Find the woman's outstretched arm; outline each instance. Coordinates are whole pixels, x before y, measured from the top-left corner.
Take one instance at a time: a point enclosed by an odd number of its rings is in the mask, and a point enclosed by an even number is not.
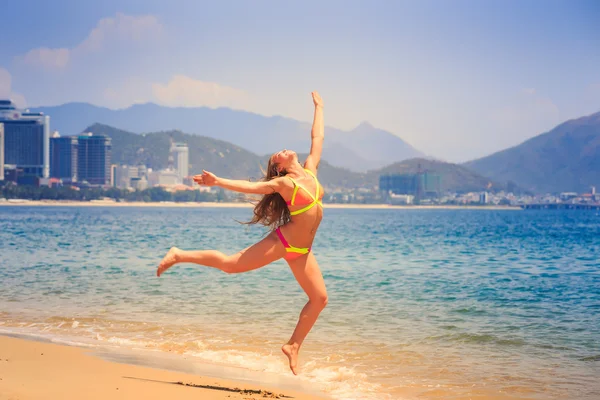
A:
[[[310,153],[306,160],[304,167],[310,170],[314,173],[316,173],[320,162],[324,137],[323,101],[318,93],[319,92],[312,92],[313,101],[315,106],[313,123],[311,133],[311,146]]]
[[[252,182],[243,180],[235,180],[218,177],[210,172],[203,170],[203,174],[193,176],[193,179],[197,184],[207,186],[218,186],[230,190],[242,193],[255,194],[270,194],[275,192],[279,192],[285,188],[286,184],[290,185],[284,177],[276,178],[269,181]]]

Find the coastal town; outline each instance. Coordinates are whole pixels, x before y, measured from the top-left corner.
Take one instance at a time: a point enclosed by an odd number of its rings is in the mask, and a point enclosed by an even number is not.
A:
[[[243,203],[248,201],[248,197],[213,187],[200,187],[193,182],[190,170],[190,150],[187,144],[171,140],[167,149],[168,161],[166,168],[156,169],[143,164],[133,165],[115,164],[112,155],[121,149],[115,148],[109,135],[87,132],[69,136],[50,129],[51,116],[19,109],[11,100],[0,100],[0,202],[19,203],[25,200],[143,202],[190,202]],[[375,184],[365,184],[361,187],[345,187],[333,181],[325,182],[326,194],[323,201],[332,204],[415,206],[455,206],[545,208],[600,208],[600,196],[592,185],[587,192],[536,193],[516,187],[514,191],[487,188],[477,191],[470,190],[456,191],[442,189],[446,177],[443,172],[432,173],[420,169],[412,173],[382,173]],[[141,147],[138,152],[148,151]]]

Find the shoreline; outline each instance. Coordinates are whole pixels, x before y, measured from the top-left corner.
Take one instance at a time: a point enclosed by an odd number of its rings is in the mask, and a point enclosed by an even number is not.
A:
[[[228,202],[126,202],[104,201],[66,201],[44,200],[12,200],[0,202],[0,207],[5,206],[52,206],[75,207],[165,207],[190,208],[251,208],[254,206],[250,203]],[[438,205],[400,205],[378,204],[353,204],[325,203],[324,206],[329,209],[390,209],[413,210],[502,210],[519,211],[524,210],[520,207],[514,206],[500,206],[490,205],[482,206]]]
[[[115,398],[120,399],[142,398],[149,399],[175,398],[185,400],[200,399],[213,400],[256,400],[266,398],[293,398],[299,400],[326,400],[325,395],[313,395],[295,388],[289,389],[277,382],[258,383],[239,374],[234,378],[221,378],[225,370],[216,365],[197,363],[182,367],[181,360],[159,356],[141,355],[131,351],[105,351],[54,343],[47,339],[0,334],[0,399],[33,399],[58,398],[66,400]]]

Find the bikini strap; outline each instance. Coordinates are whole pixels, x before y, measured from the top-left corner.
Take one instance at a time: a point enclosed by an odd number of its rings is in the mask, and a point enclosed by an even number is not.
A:
[[[290,176],[285,175],[293,182],[294,186],[293,194],[290,202],[288,202],[288,205],[294,205],[296,196],[300,186],[299,187],[298,183]]]
[[[320,184],[315,174],[309,169],[305,169],[307,168],[303,169],[310,174],[314,179],[316,184],[316,192],[314,198],[315,202],[318,202],[319,196],[319,190]]]
[[[312,208],[316,204],[320,204],[322,207],[322,203],[319,199],[320,185],[318,180],[314,173],[308,169],[303,169],[307,172],[314,178],[316,186],[316,191],[315,196],[303,186],[297,183],[293,178],[288,176],[292,181],[294,185],[294,189],[291,201],[287,202],[288,205],[295,205],[295,199],[299,189],[301,188],[311,197],[313,201],[305,207],[299,210],[294,211],[289,214],[294,215],[300,214]]]
[[[290,211],[290,215],[294,216],[295,215],[301,214],[307,211],[313,207],[317,204],[317,201],[313,200],[310,204],[303,208],[302,209],[291,212]]]

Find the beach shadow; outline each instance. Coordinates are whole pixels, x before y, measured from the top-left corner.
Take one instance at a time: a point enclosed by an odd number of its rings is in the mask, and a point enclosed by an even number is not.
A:
[[[259,395],[264,398],[272,398],[276,399],[293,398],[293,396],[289,396],[282,394],[278,394],[265,390],[244,389],[210,385],[203,385],[190,383],[167,381],[156,380],[136,377],[124,376],[122,378],[150,382],[167,384],[206,389],[215,390],[238,393],[245,395]]]

